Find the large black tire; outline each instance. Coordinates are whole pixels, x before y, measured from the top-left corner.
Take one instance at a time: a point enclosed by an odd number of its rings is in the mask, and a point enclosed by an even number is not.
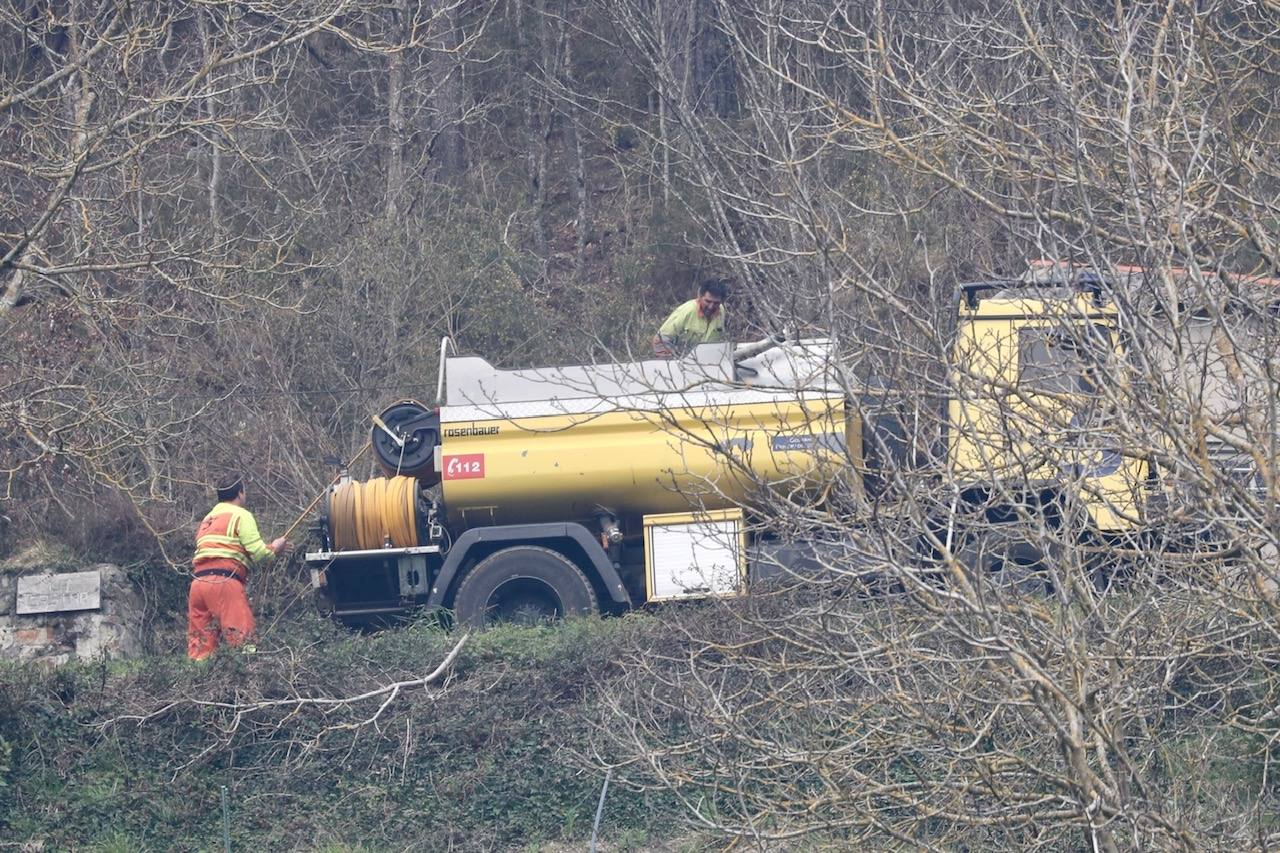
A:
[[[968,571],[970,580],[981,593],[984,588],[1027,594],[1043,595],[1052,592],[1053,586],[1048,563],[1057,556],[1052,548],[1046,550],[999,529],[999,525],[994,525],[989,530],[967,533],[955,557]]]
[[[523,545],[497,551],[474,566],[465,576],[455,595],[453,608],[457,621],[475,628],[501,622],[532,624],[598,612],[598,602],[592,585],[574,563],[556,551],[544,547]]]

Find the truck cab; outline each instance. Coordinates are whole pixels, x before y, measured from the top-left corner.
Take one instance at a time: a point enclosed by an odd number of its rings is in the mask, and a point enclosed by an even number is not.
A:
[[[1145,462],[1125,453],[1117,415],[1123,401],[1124,349],[1116,309],[1105,300],[1099,281],[1087,280],[1081,288],[1008,281],[965,284],[959,294],[946,425],[948,475],[962,493],[985,501],[1007,515],[1007,501],[1028,505],[1065,501],[1084,511],[1096,531],[1125,531],[1134,525],[1140,489],[1146,478]]]

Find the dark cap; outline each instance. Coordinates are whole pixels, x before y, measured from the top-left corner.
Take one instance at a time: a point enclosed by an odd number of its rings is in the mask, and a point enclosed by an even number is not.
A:
[[[244,483],[242,475],[238,473],[228,473],[220,477],[214,481],[214,488],[217,494],[218,500],[233,500],[240,492],[243,489]]]

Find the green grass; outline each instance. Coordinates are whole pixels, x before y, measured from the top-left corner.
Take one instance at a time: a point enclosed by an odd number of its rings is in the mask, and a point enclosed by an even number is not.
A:
[[[573,756],[593,738],[595,684],[610,676],[614,646],[653,626],[648,617],[573,621],[559,627],[505,627],[474,635],[460,656],[447,690],[408,690],[385,710],[377,725],[325,729],[366,719],[379,703],[366,702],[346,712],[289,711],[247,715],[233,733],[234,714],[216,707],[180,704],[143,723],[102,724],[116,716],[157,711],[170,699],[239,702],[294,696],[348,696],[394,681],[419,678],[434,668],[460,636],[427,622],[371,636],[345,634],[320,621],[299,620],[283,632],[263,636],[258,655],[221,654],[199,667],[178,656],[142,658],[123,664],[69,666],[52,674],[13,665],[0,667],[0,837],[44,843],[46,849],[206,850],[220,847],[219,787],[228,786],[234,849],[292,849],[298,845],[337,850],[403,849],[406,838],[427,839],[424,849],[510,848],[545,843],[578,844],[589,836],[602,776]],[[635,849],[675,821],[673,802],[616,788],[611,789],[604,831]]]

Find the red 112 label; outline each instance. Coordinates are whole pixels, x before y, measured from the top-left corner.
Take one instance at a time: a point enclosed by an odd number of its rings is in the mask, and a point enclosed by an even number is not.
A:
[[[443,459],[444,470],[442,474],[444,480],[452,480],[484,478],[485,474],[484,467],[484,454],[462,454],[446,456]]]

